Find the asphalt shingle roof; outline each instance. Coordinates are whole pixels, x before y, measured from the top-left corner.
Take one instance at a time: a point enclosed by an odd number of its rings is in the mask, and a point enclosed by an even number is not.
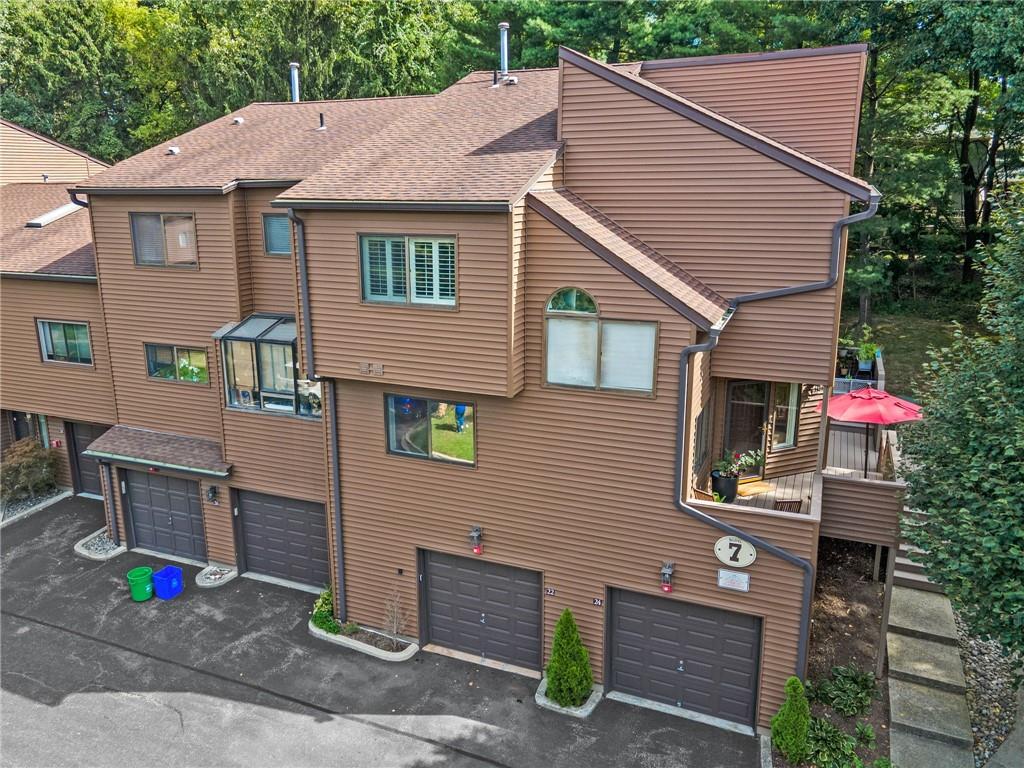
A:
[[[64,184],[36,183],[12,183],[0,187],[0,272],[88,276],[96,276],[95,260],[88,212],[83,208],[40,228],[29,228],[25,226],[28,221],[70,203],[70,199]]]
[[[228,476],[232,465],[224,461],[221,447],[217,442],[207,439],[145,429],[116,425],[91,443],[84,454],[99,458],[155,464],[187,472],[219,476]]]

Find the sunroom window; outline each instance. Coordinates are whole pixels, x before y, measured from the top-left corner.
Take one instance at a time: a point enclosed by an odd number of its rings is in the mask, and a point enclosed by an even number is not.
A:
[[[644,393],[653,392],[657,328],[657,323],[605,318],[600,315],[597,304],[589,294],[577,288],[562,288],[550,297],[546,310],[545,324],[546,340],[546,383],[554,385]]]
[[[226,399],[230,407],[318,417],[322,414],[321,388],[319,383],[300,379],[295,361],[296,325],[293,317],[261,314],[251,316],[221,336],[225,373]]]
[[[454,238],[405,237],[395,236],[361,236],[361,258],[362,290],[364,300],[370,302],[447,306],[454,306],[456,302],[456,248]]]

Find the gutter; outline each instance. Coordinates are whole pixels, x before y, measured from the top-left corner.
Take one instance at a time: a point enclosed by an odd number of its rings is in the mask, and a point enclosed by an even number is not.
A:
[[[277,198],[270,203],[271,207],[331,210],[376,211],[407,211],[509,213],[513,205],[508,201],[415,201],[347,200],[326,200]]]
[[[57,282],[64,282],[94,284],[97,283],[97,277],[88,275],[70,275],[43,273],[7,272],[1,272],[0,277],[18,279]]]
[[[111,528],[111,538],[116,545],[121,545],[117,522],[114,495],[112,471],[109,462],[99,462],[104,474],[105,484],[105,500],[109,513],[109,520]]]
[[[338,608],[338,621],[344,624],[347,620],[347,605],[344,566],[344,535],[342,519],[341,501],[340,450],[337,409],[338,401],[336,387],[336,383],[333,379],[324,383],[330,389],[330,417],[328,425],[329,437],[333,458],[331,465],[333,517],[334,517],[337,579],[336,595]]]
[[[69,189],[68,191],[71,203],[84,208],[90,207],[88,201],[82,200],[78,197],[80,193],[77,189]]]
[[[296,229],[297,261],[302,317],[304,354],[307,379],[313,381],[317,380],[313,355],[313,343],[311,313],[308,278],[308,267],[306,255],[304,221],[296,214],[294,209],[289,207],[287,211],[288,218],[294,223]]]
[[[230,471],[220,471],[174,464],[135,457],[104,452],[88,449],[81,454],[103,461],[135,466],[154,467],[190,474],[221,479],[229,477]]]
[[[786,550],[738,528],[685,503],[683,483],[685,460],[685,407],[688,395],[688,370],[690,356],[695,353],[712,351],[718,344],[720,334],[738,310],[739,305],[747,302],[820,290],[831,287],[837,282],[843,229],[850,224],[869,219],[876,214],[881,195],[872,185],[868,209],[862,212],[839,219],[833,227],[832,256],[827,280],[739,296],[731,300],[729,309],[709,332],[707,341],[687,346],[680,351],[677,408],[677,421],[673,501],[679,511],[707,525],[742,539],[803,571],[802,606],[797,650],[796,675],[802,679],[805,675],[814,574],[814,564]]]

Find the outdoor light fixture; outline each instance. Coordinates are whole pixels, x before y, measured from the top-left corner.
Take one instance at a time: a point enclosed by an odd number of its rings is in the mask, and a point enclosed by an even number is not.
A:
[[[469,540],[472,546],[473,555],[483,555],[483,544],[482,542],[483,534],[481,526],[475,526],[471,528],[469,535]]]
[[[206,490],[206,497],[208,501],[215,504],[217,503],[219,488],[215,485],[209,485]]]
[[[661,588],[663,592],[670,593],[673,591],[672,581],[674,572],[675,562],[663,562],[660,572],[661,578]]]

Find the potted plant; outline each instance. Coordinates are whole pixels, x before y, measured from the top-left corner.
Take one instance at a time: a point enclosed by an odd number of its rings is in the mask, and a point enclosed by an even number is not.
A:
[[[724,502],[729,503],[733,502],[737,495],[739,478],[747,471],[759,468],[763,463],[764,458],[761,450],[751,450],[744,453],[736,452],[727,452],[723,458],[715,464],[711,476],[713,493],[721,497]]]

